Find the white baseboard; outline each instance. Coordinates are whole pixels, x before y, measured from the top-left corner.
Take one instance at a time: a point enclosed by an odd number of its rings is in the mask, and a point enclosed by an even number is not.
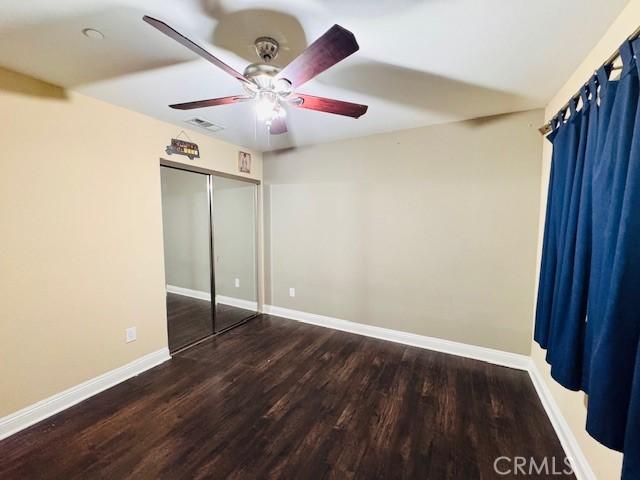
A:
[[[464,357],[479,360],[498,365],[527,371],[530,361],[528,356],[436,338],[374,326],[359,323],[270,305],[264,305],[263,313],[278,316],[311,324],[403,344]]]
[[[228,296],[216,295],[216,305],[217,303],[233,306],[239,308],[257,311],[258,303],[253,301]],[[209,292],[195,290],[166,284],[166,288],[167,292],[189,297],[209,301],[211,300],[211,296]]]
[[[195,290],[182,287],[175,286],[167,284],[166,289],[167,292],[189,297],[195,298],[203,300],[211,301],[211,294],[208,292]]]
[[[22,409],[0,419],[0,440],[28,427],[76,404],[111,387],[171,359],[168,348],[163,348],[135,360],[123,366],[110,371]]]
[[[533,384],[563,448],[572,465],[575,475],[578,480],[597,480],[579,444],[546,383],[537,367],[530,357],[528,371]]]
[[[238,298],[225,296],[221,295],[216,295],[216,304],[220,303],[221,304],[232,306],[239,308],[257,311],[258,306],[257,302],[255,302]]]

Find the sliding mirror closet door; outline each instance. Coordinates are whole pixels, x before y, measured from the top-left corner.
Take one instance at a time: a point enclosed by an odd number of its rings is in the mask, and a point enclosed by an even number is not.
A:
[[[213,316],[211,298],[211,226],[210,199],[210,176],[198,173],[161,166],[163,225],[165,264],[165,274],[167,293],[167,308],[169,347],[172,352],[189,345],[213,333]]]
[[[258,304],[257,271],[256,193],[257,185],[248,182],[213,175],[213,249],[215,261],[215,294],[216,300],[215,321],[216,331],[223,331],[256,315]]]

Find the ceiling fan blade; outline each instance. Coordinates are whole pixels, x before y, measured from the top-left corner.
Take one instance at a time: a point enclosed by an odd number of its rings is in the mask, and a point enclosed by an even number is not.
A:
[[[182,110],[188,110],[207,107],[237,103],[247,101],[252,99],[252,97],[246,96],[229,96],[219,98],[196,101],[177,104],[169,105],[170,108]]]
[[[285,118],[283,117],[277,117],[273,119],[269,128],[269,133],[272,135],[277,135],[286,133],[288,131]]]
[[[314,42],[303,52],[290,63],[279,73],[278,78],[283,78],[288,80],[294,88],[298,87],[360,49],[353,33],[336,24]]]
[[[357,118],[363,115],[367,112],[368,106],[344,101],[296,93],[291,101],[291,104],[299,108],[314,110],[329,113]]]
[[[143,19],[144,21],[197,54],[236,78],[238,80],[245,83],[251,83],[248,79],[231,67],[223,62],[201,47],[165,23],[152,17],[144,15]]]

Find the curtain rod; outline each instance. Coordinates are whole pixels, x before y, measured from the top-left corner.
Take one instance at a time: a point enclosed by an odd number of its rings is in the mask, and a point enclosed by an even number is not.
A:
[[[618,58],[620,54],[619,49],[618,49],[608,57],[608,58],[596,71],[605,66],[610,65]],[[543,135],[546,135],[552,131],[551,120],[546,122],[543,126],[539,128],[539,132]],[[576,100],[580,98],[580,89],[578,93],[574,94],[564,106],[558,110],[561,111],[566,110],[572,100]],[[640,27],[639,27],[628,37],[627,37],[626,41],[632,41],[639,37],[640,37]],[[583,86],[588,85],[588,80]]]

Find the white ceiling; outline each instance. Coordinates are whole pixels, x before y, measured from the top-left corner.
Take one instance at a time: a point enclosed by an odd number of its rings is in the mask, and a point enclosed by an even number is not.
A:
[[[604,33],[628,0],[271,0],[32,0],[26,1],[0,0],[0,65],[184,127],[184,120],[197,116],[226,127],[210,136],[262,151],[491,115],[544,106]],[[269,34],[280,41],[284,50],[274,63],[284,65],[335,22],[354,32],[361,50],[299,89],[303,93],[368,104],[369,112],[358,120],[293,108],[288,111],[289,134],[269,138],[256,122],[252,104],[246,103],[183,112],[167,108],[168,104],[236,94],[243,90],[237,81],[141,21],[143,13],[162,19],[239,71],[256,60],[251,49],[255,37]],[[104,32],[105,40],[89,40],[80,33],[87,26]]]

